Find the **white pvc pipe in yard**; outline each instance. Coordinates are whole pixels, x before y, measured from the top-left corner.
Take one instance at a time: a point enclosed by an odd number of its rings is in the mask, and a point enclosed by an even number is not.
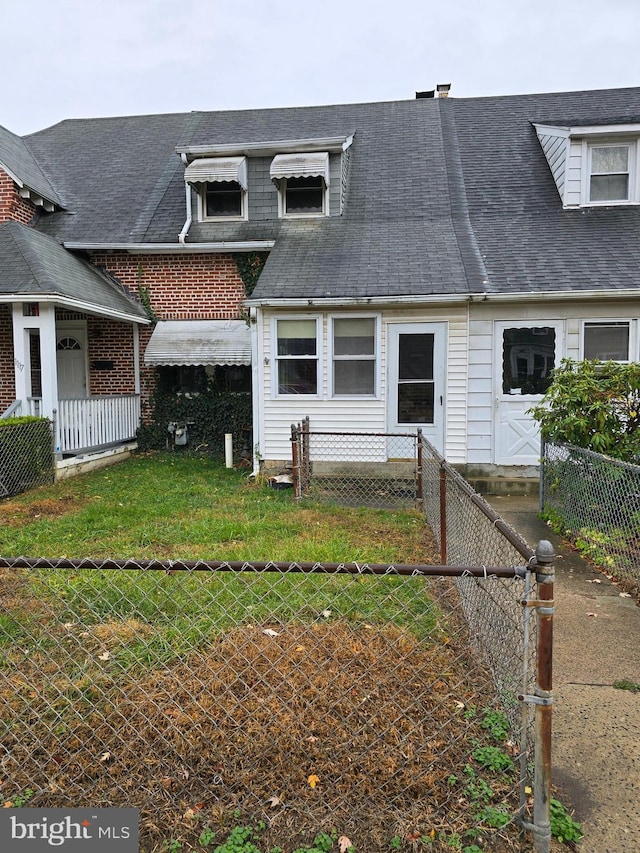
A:
[[[233,468],[233,435],[228,432],[225,436],[225,458],[226,468]]]

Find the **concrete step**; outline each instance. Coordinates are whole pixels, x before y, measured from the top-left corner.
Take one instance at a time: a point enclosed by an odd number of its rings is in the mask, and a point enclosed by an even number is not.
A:
[[[499,495],[538,495],[539,491],[539,478],[526,478],[478,476],[466,478],[476,492],[484,496]]]

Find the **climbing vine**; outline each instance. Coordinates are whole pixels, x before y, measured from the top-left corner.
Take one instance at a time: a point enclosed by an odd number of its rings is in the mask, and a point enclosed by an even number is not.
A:
[[[268,256],[268,252],[257,252],[238,253],[234,255],[236,265],[243,282],[246,296],[251,296],[266,262]]]

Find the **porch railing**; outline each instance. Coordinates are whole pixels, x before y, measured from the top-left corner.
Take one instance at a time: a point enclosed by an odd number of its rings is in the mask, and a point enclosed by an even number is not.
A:
[[[96,397],[60,400],[57,414],[59,443],[58,452],[65,453],[111,445],[134,439],[140,420],[140,395],[123,395],[121,396]]]

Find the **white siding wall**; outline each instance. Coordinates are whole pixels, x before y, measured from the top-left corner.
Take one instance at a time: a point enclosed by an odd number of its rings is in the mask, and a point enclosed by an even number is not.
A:
[[[556,135],[550,132],[538,132],[538,136],[542,147],[546,157],[561,198],[564,200],[566,171],[567,167],[568,141],[566,135]]]
[[[587,303],[563,302],[531,304],[522,303],[518,306],[504,306],[489,302],[470,305],[469,331],[468,451],[466,462],[472,464],[492,464],[494,460],[494,424],[496,399],[498,395],[501,365],[494,365],[495,340],[494,333],[494,322],[501,321],[518,323],[531,321],[539,325],[556,320],[560,320],[564,331],[558,358],[568,357],[578,360],[581,356],[581,332],[583,320],[631,320],[631,351],[633,359],[639,359],[638,320],[640,316],[640,304],[630,302],[594,301]]]
[[[272,344],[272,318],[277,315],[267,309],[262,312],[259,331],[258,378],[262,388],[262,411],[259,443],[259,451],[263,459],[284,461],[291,458],[290,426],[309,416],[312,427],[319,430],[384,432],[387,428],[386,410],[387,338],[387,323],[392,322],[448,322],[446,413],[445,430],[446,442],[445,453],[452,462],[464,462],[466,453],[467,314],[466,306],[461,307],[425,309],[419,308],[386,310],[381,312],[371,311],[381,317],[380,359],[379,364],[379,394],[377,399],[333,399],[329,397],[329,364],[328,317],[335,314],[345,315],[343,311],[322,312],[322,388],[318,398],[289,396],[277,399],[272,393],[272,370],[275,354]],[[353,313],[361,316],[367,312],[361,310]],[[318,316],[320,311],[307,316]],[[288,316],[279,312],[280,317]]]
[[[573,207],[580,206],[582,199],[582,183],[584,178],[583,173],[585,166],[583,163],[583,145],[582,140],[571,139],[570,144],[565,186],[564,207]]]

